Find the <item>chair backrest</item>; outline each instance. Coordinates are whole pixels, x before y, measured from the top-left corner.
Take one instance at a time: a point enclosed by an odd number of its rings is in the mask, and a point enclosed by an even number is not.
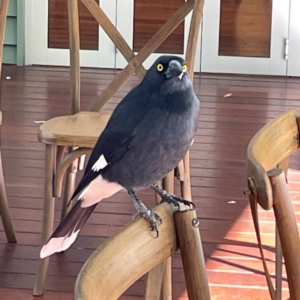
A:
[[[196,44],[199,33],[204,0],[192,0],[185,2],[152,37],[136,55],[124,38],[96,2],[92,0],[80,0],[109,37],[129,64],[116,76],[92,104],[90,110],[93,111],[99,111],[103,106],[127,80],[134,72],[141,80],[146,72],[142,64],[161,44],[175,29],[193,9],[196,14],[193,14],[191,23],[196,24],[196,26],[191,26],[186,54],[186,60],[189,66],[189,71],[192,78],[194,68]],[[71,113],[77,113],[80,109],[80,73],[79,50],[79,31],[78,8],[77,0],[68,0],[69,35],[71,56],[70,55],[71,73]]]
[[[249,190],[249,196],[255,229],[268,285],[272,300],[280,299],[281,290],[277,291],[277,297],[266,265],[259,231],[258,218],[256,203],[258,203],[265,209],[273,208],[280,241],[276,246],[276,283],[281,284],[281,272],[282,258],[278,250],[281,244],[287,275],[291,300],[300,299],[300,291],[299,287],[300,277],[300,241],[298,228],[291,197],[289,191],[285,175],[283,171],[287,172],[289,156],[299,148],[299,131],[300,109],[293,109],[276,118],[263,127],[252,139],[247,150],[247,170]]]
[[[273,205],[273,196],[270,181],[267,172],[275,167],[290,156],[294,152],[299,148],[299,132],[298,125],[300,114],[300,109],[293,109],[276,118],[267,124],[255,134],[250,143],[247,150],[247,176],[254,181],[257,191],[258,197],[257,201],[266,210],[270,209]]]
[[[70,84],[71,82],[70,89],[70,113],[74,114],[80,111],[80,52],[79,54],[80,48],[79,25],[78,0],[68,0],[68,18],[69,36],[70,58]]]

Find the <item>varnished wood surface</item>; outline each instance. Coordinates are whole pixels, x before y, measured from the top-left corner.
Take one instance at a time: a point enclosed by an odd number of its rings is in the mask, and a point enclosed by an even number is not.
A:
[[[153,238],[153,234],[147,232],[148,224],[139,218],[131,222],[115,235],[100,246],[92,255],[81,270],[76,282],[75,295],[75,299],[95,300],[98,299],[108,300],[117,299],[135,282],[142,276],[164,261],[177,251],[177,243],[174,219],[173,218],[174,208],[166,203],[156,207],[154,211],[161,217],[162,221],[159,233],[161,238]]]
[[[69,49],[68,17],[67,2],[66,0],[48,0],[49,4],[48,9],[49,9],[48,32],[48,47],[51,48]],[[89,50],[98,50],[99,28],[98,24],[83,4],[78,0],[79,13],[80,33],[80,49]],[[98,4],[99,4],[99,0],[95,0]]]
[[[300,79],[292,78],[225,75],[195,75],[195,89],[202,101],[202,107],[198,130],[191,151],[191,176],[193,198],[197,206],[197,214],[200,219],[200,226],[212,299],[221,300],[240,299],[238,300],[269,299],[258,250],[247,197],[242,193],[247,184],[245,166],[246,148],[251,138],[265,123],[283,112],[300,105]],[[5,66],[3,70],[1,109],[3,113],[2,138],[3,164],[11,213],[18,240],[18,244],[7,244],[3,228],[0,227],[0,299],[7,300],[16,299],[33,300],[31,295],[37,264],[42,222],[44,159],[44,146],[37,141],[38,124],[33,123],[69,113],[69,72],[64,68]],[[125,192],[119,192],[116,196],[101,203],[84,228],[75,244],[66,253],[54,255],[51,260],[44,298],[39,298],[44,300],[73,299],[73,291],[76,277],[84,262],[98,245],[129,221],[135,210],[130,199]],[[88,108],[91,102],[120,71],[83,69],[82,74],[82,108]],[[274,225],[272,212],[265,212],[260,209],[262,236],[271,273],[274,274]],[[182,265],[178,253],[173,259],[173,299],[187,299]],[[299,191],[300,175],[298,171],[289,170],[289,184],[298,222],[300,222],[300,195]],[[122,300],[141,300],[146,285],[144,276],[126,292]],[[139,80],[134,76],[103,109],[111,109]],[[155,200],[151,190],[139,193],[149,206],[154,206]],[[300,167],[299,156],[292,156],[291,166],[294,170]],[[61,200],[57,200],[57,207],[55,215],[56,225],[59,220]],[[285,277],[283,284],[286,296],[287,284]],[[174,190],[179,191],[178,182]],[[7,75],[13,79],[6,80]],[[223,96],[232,93],[228,98]]]
[[[133,45],[133,49],[138,52],[146,43],[161,27],[172,15],[184,2],[184,0],[172,0],[168,1],[152,0],[135,0],[134,3]],[[155,52],[162,53],[172,53],[183,54],[184,40],[184,20],[174,31],[162,44]]]
[[[274,194],[274,213],[276,217],[276,222],[280,239],[285,265],[290,293],[290,299],[300,299],[300,294],[299,284],[300,278],[300,246],[299,231],[297,227],[297,221],[295,217],[292,200],[287,186],[285,173],[282,170],[274,169],[268,172],[268,173]]]
[[[39,131],[39,141],[48,144],[54,144],[63,146],[84,147],[90,148],[94,147],[100,134],[105,127],[112,113],[105,111],[100,113],[98,112],[83,111],[78,113],[74,115],[62,116],[55,118],[53,118],[46,123],[41,125]]]
[[[274,193],[272,190],[270,181],[267,172],[280,164],[285,171],[288,167],[289,156],[298,150],[299,146],[299,132],[297,118],[300,117],[300,109],[292,109],[275,118],[256,133],[249,144],[247,151],[247,177],[252,179],[258,195],[257,200],[261,207],[267,210],[271,209],[274,205],[273,201]]]
[[[219,55],[256,57],[270,57],[271,32],[272,22],[272,0],[245,0],[241,1],[231,0],[221,0],[220,23],[219,50]]]

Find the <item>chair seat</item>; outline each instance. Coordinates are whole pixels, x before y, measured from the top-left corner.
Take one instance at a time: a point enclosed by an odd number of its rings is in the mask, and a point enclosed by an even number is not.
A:
[[[100,112],[93,112],[85,111],[72,115],[62,116],[50,119],[40,126],[38,136],[38,140],[43,143],[48,144],[53,144],[61,146],[80,147],[86,147],[93,148],[95,145],[99,136],[104,129],[111,115],[111,112],[102,111]]]

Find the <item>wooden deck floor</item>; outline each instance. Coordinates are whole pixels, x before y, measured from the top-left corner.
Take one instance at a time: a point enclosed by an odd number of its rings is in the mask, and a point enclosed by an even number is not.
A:
[[[199,127],[191,153],[191,176],[193,197],[201,223],[201,230],[212,299],[217,300],[241,299],[239,300],[269,299],[254,232],[247,198],[242,194],[246,185],[245,162],[246,147],[254,133],[268,121],[290,108],[300,106],[300,79],[289,78],[211,75],[197,75],[195,79],[195,89],[202,103]],[[31,295],[36,270],[42,221],[42,204],[44,168],[44,146],[37,141],[38,125],[34,121],[45,120],[60,115],[68,113],[69,78],[68,69],[61,68],[4,66],[3,71],[1,107],[3,113],[2,140],[4,171],[11,212],[18,240],[18,244],[7,244],[1,221],[0,228],[0,300],[33,299]],[[45,295],[39,299],[52,300],[72,300],[75,278],[84,262],[96,247],[130,220],[134,210],[131,200],[125,193],[121,192],[114,197],[101,203],[82,231],[80,236],[71,249],[62,254],[54,255],[51,260]],[[82,75],[82,109],[86,108],[115,75],[114,71],[90,69],[84,69]],[[261,212],[263,239],[271,272],[274,273],[274,226],[272,212]],[[173,259],[174,299],[187,299],[183,272],[179,255]],[[299,155],[292,158],[289,181],[299,221],[300,204],[299,173],[292,169],[299,169]],[[146,278],[142,278],[131,287],[121,299],[133,300],[142,299]],[[115,96],[104,108],[110,109],[138,82],[134,76]],[[151,191],[143,191],[142,196],[150,206],[155,205]],[[60,199],[57,203],[56,222],[59,218]],[[285,295],[287,290],[285,281]]]

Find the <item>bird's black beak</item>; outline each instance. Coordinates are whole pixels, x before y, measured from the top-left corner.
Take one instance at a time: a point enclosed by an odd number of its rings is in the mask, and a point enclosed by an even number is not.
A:
[[[166,78],[179,77],[181,79],[183,74],[182,65],[179,61],[174,59],[170,61],[167,69],[165,73]]]

